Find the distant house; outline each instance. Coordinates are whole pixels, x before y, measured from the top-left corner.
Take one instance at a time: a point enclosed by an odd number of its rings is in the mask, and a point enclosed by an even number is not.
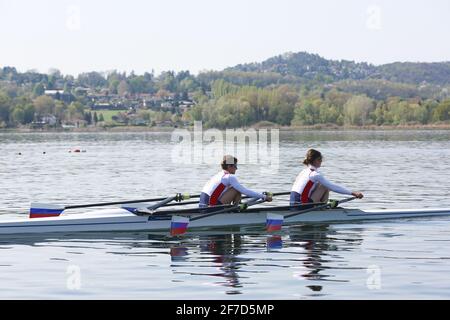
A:
[[[72,123],[64,123],[60,126],[62,126],[62,128],[67,129],[74,128],[78,127],[74,124]]]
[[[58,89],[54,90],[45,90],[44,93],[47,96],[49,96],[57,100],[59,100],[63,101],[67,103],[74,101],[74,97],[69,93],[65,93],[64,90]]]
[[[41,117],[37,121],[33,121],[30,125],[34,128],[42,128],[45,126],[52,126],[56,125],[57,121],[57,118],[53,115],[45,115]]]
[[[161,103],[161,108],[164,109],[171,109],[173,106],[174,105],[170,102],[166,101]]]
[[[181,113],[185,113],[186,112],[196,104],[192,101],[181,101],[179,105],[179,109]]]
[[[53,115],[46,115],[42,117],[41,120],[43,123],[48,125],[53,126],[56,124],[57,120],[57,118]]]
[[[45,90],[44,93],[45,95],[52,96],[56,96],[57,94],[61,94],[60,95],[64,93],[64,90]]]
[[[74,92],[79,95],[88,95],[91,91],[91,89],[90,88],[78,87],[74,89]]]
[[[115,108],[115,106],[110,103],[106,102],[97,102],[90,108],[93,110],[111,110]]]

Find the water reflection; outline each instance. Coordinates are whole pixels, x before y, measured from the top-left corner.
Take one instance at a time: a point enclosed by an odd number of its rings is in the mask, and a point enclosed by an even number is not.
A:
[[[363,242],[362,237],[335,238],[336,232],[330,225],[306,225],[299,227],[294,227],[289,229],[290,246],[303,249],[301,253],[304,257],[301,262],[301,266],[297,266],[296,269],[301,270],[294,273],[295,278],[317,281],[347,282],[349,280],[341,279],[330,279],[334,276],[328,272],[331,268],[336,268],[328,264],[346,263],[338,252],[342,250],[348,250],[347,246],[351,244],[351,250],[353,250]],[[320,285],[306,286],[313,291],[322,291],[322,286]]]
[[[145,260],[148,265],[160,268],[169,268],[174,276],[172,281],[181,282],[191,281],[197,278],[207,279],[208,285],[224,287],[224,293],[231,295],[243,294],[248,287],[271,282],[271,276],[264,276],[262,281],[257,274],[270,274],[274,269],[283,268],[284,272],[301,281],[297,284],[315,292],[320,292],[323,287],[318,281],[327,281],[344,282],[349,280],[343,279],[333,279],[333,270],[337,264],[343,265],[347,262],[339,255],[340,251],[355,250],[362,242],[362,238],[354,233],[347,235],[339,233],[328,225],[307,225],[284,228],[276,234],[265,234],[263,230],[235,229],[228,231],[204,231],[177,238],[171,238],[166,235],[150,234],[144,232],[124,233],[91,233],[67,234],[59,236],[34,236],[0,239],[0,248],[11,249],[18,245],[51,248],[63,248],[67,253],[83,255],[87,251],[93,249],[100,252]],[[170,261],[160,259],[167,255]],[[52,256],[52,260],[64,258]]]
[[[178,268],[174,272],[200,276],[221,277],[225,281],[213,281],[213,284],[237,289],[243,287],[242,279],[248,278],[248,272],[268,272],[263,270],[257,271],[253,270],[254,266],[259,266],[263,262],[271,262],[265,266],[276,266],[286,267],[291,270],[294,278],[310,281],[322,281],[349,282],[345,279],[329,279],[334,276],[328,272],[337,263],[345,264],[343,258],[339,256],[339,251],[353,250],[362,243],[363,237],[353,234],[347,238],[343,237],[335,238],[336,231],[329,225],[304,225],[306,226],[287,227],[281,234],[271,235],[249,234],[240,234],[236,233],[227,235],[205,236],[200,236],[196,239],[200,244],[200,255],[209,255],[213,257],[211,261],[220,272],[206,273],[184,271],[183,265],[171,265]],[[274,255],[274,257],[254,255],[262,252],[262,246],[264,239],[266,252]],[[322,285],[305,285],[313,292],[322,291]],[[227,290],[226,294],[241,294],[241,290]],[[193,249],[192,253],[194,261],[199,262],[196,253]],[[247,258],[250,254],[253,258]],[[267,281],[271,281],[269,276]],[[292,258],[293,254],[297,257]]]
[[[272,235],[267,237],[266,245],[268,251],[279,250],[283,248],[283,243],[282,236],[280,235]]]

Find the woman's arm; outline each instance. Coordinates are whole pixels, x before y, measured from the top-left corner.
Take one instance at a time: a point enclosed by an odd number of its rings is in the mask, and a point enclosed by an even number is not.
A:
[[[229,175],[229,182],[231,187],[232,187],[242,194],[243,194],[252,198],[258,198],[265,199],[266,196],[264,194],[256,192],[246,188],[239,183],[237,179],[234,175]]]
[[[350,195],[353,193],[352,192],[344,187],[338,185],[333,183],[328,180],[322,175],[319,173],[315,173],[317,174],[311,175],[311,180],[315,181],[313,182],[318,182],[330,190],[337,193]]]

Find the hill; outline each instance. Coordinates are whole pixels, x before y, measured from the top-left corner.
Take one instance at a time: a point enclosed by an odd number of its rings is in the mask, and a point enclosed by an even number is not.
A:
[[[332,82],[342,80],[357,80],[380,79],[396,82],[414,84],[421,84],[426,83],[438,85],[446,85],[450,84],[450,62],[421,63],[407,62],[402,63],[398,62],[377,66],[364,62],[358,63],[353,61],[341,60],[331,60],[323,58],[316,54],[312,54],[305,52],[299,52],[297,53],[288,53],[276,56],[259,63],[240,64],[230,68],[225,69],[225,71],[257,72],[260,73],[277,73],[283,76],[292,76],[312,80],[316,80],[321,79],[326,82]]]

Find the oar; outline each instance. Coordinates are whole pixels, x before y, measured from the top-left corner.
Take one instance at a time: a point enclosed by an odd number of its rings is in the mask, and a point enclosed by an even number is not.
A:
[[[158,214],[163,213],[170,214],[170,212],[155,211],[156,209],[161,207],[182,206],[192,204],[198,204],[198,201],[194,201],[180,202],[176,199],[170,198],[165,199],[161,202],[152,206],[148,207],[144,205],[140,205],[136,204],[136,205],[131,204],[131,205],[122,206],[122,208],[127,210],[134,214],[141,215],[149,214],[152,215],[156,213]],[[267,195],[273,196],[278,196],[290,194],[290,192],[284,192],[272,193],[268,192]],[[206,209],[217,209],[221,207],[229,208],[231,205],[219,205],[217,206],[203,208]],[[184,213],[188,213],[198,211],[198,209],[186,209],[188,210],[180,209]],[[249,196],[245,196],[241,199],[246,199],[250,198]],[[177,203],[169,203],[174,200],[178,201]]]
[[[30,218],[50,217],[55,216],[59,216],[64,210],[73,209],[93,207],[107,206],[128,204],[148,202],[162,201],[166,201],[169,197],[164,197],[162,198],[155,198],[135,200],[121,201],[110,202],[100,203],[96,203],[76,205],[63,205],[40,203],[32,203],[30,210]],[[186,200],[192,198],[198,198],[201,196],[198,194],[194,195],[177,193],[174,200],[179,201]]]
[[[357,198],[355,197],[351,197],[341,200],[331,200],[328,203],[310,208],[294,212],[290,214],[286,215],[282,215],[270,213],[267,214],[266,223],[266,230],[270,232],[280,230],[284,220],[298,215],[317,210],[328,208],[336,208],[339,204],[351,201]]]
[[[265,202],[265,200],[259,199],[255,199],[247,202],[236,205],[217,211],[208,214],[204,214],[194,217],[190,219],[188,217],[176,216],[172,216],[170,234],[173,236],[183,234],[187,231],[188,226],[191,221],[202,219],[216,215],[236,210],[245,211],[248,207]]]
[[[207,214],[200,215],[192,218],[191,217],[190,221],[193,221],[220,214],[232,211],[237,209],[240,211],[245,211],[248,207],[265,202],[265,200],[259,199],[255,199],[253,200],[235,205],[229,208],[227,208],[217,211]]]
[[[201,194],[196,194],[194,195],[177,193],[175,197],[166,197],[145,199],[99,203],[84,204],[78,205],[64,205],[41,203],[32,203],[30,210],[30,218],[38,218],[59,216],[64,210],[94,207],[106,206],[121,205],[128,204],[127,206],[123,206],[123,208],[133,213],[140,211],[145,211],[149,213],[163,206],[172,206],[197,203],[197,201],[191,201],[182,203],[176,203],[170,204],[170,202],[174,200],[179,202],[193,198],[199,198]],[[135,204],[149,202],[154,202],[156,201],[161,201],[160,203],[145,209],[145,206],[139,205],[132,206]],[[287,195],[291,192],[281,192],[272,194],[274,196]],[[245,196],[244,198],[249,198]]]
[[[194,204],[198,204],[198,201],[185,201],[187,202],[175,203],[169,203],[164,205],[164,207],[179,206],[189,205]],[[273,198],[274,197],[277,196],[288,195],[291,193],[289,192],[281,192],[277,193],[272,193]],[[251,198],[248,196],[243,196],[242,199],[246,199]],[[192,196],[191,198],[193,198]]]

